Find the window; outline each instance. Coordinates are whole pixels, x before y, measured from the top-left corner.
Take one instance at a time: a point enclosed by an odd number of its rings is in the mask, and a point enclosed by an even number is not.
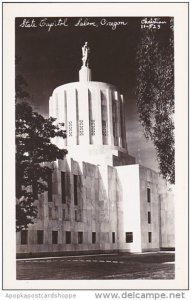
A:
[[[112,243],[115,243],[115,232],[112,232]]]
[[[49,173],[48,178],[48,202],[52,202],[52,173]]]
[[[71,244],[71,232],[70,231],[66,231],[66,244]]]
[[[83,232],[78,232],[78,244],[82,244],[83,242]]]
[[[78,221],[78,213],[76,209],[75,212],[75,221]]]
[[[90,134],[93,136],[95,136],[95,120],[90,120]]]
[[[151,224],[151,212],[148,212],[148,224]]]
[[[58,244],[58,231],[52,231],[52,244]]]
[[[68,129],[69,133],[70,138],[72,135],[72,121],[69,121],[68,123],[68,127],[69,131]]]
[[[84,129],[83,120],[79,120],[79,135],[82,136],[84,135]]]
[[[95,244],[96,242],[96,232],[92,232],[92,243]]]
[[[152,241],[152,232],[148,232],[148,242],[151,243]]]
[[[132,243],[133,241],[133,232],[126,232],[126,243]]]
[[[104,120],[102,120],[102,134],[103,136],[107,136],[107,130],[106,121]]]
[[[65,172],[61,172],[61,187],[62,199],[62,203],[66,203],[66,177],[65,179],[66,175],[65,177]]]
[[[52,208],[50,206],[48,209],[49,215],[49,219],[52,219]]]
[[[78,187],[77,189],[78,176],[76,175],[74,175],[74,205],[77,205],[78,203]]]
[[[62,211],[62,217],[64,221],[66,218],[66,213],[64,208]]]
[[[147,187],[147,202],[150,203],[151,201],[151,193],[149,192],[151,192],[149,187],[148,189]]]
[[[43,244],[43,232],[44,234],[43,230],[37,230],[37,244]]]
[[[22,230],[21,233],[21,245],[26,245],[28,241],[28,231],[26,230]]]

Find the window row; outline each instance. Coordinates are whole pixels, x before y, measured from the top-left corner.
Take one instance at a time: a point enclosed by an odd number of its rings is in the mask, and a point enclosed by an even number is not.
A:
[[[28,244],[28,231],[26,230],[22,230],[21,233],[21,244],[23,245]],[[37,244],[43,244],[44,242],[44,231],[42,230],[37,230]],[[52,231],[52,244],[58,244],[58,231]],[[72,234],[71,231],[66,231],[66,244],[71,244],[71,238]],[[81,244],[83,243],[83,232],[78,232],[78,243]],[[97,237],[96,232],[92,232],[92,244],[95,244],[97,241]],[[115,243],[115,232],[112,232],[112,243]]]
[[[89,121],[90,131],[90,135],[95,136],[95,120],[91,120]],[[106,120],[102,120],[102,134],[103,136],[107,136],[108,135],[107,130],[107,122]],[[83,136],[84,134],[84,124],[83,120],[79,120],[79,136]],[[72,128],[72,121],[69,121],[68,124],[68,136],[71,137],[72,137],[73,133]]]
[[[29,244],[28,243],[28,231],[26,230],[22,230],[21,233],[21,245]],[[44,231],[42,230],[37,230],[37,244],[43,244],[44,242]],[[131,232],[126,232],[125,235],[125,239],[126,243],[132,243],[133,241],[133,233]],[[52,231],[52,244],[58,244],[58,231]],[[66,231],[66,244],[70,244],[72,243],[71,239],[72,235],[71,231]],[[84,233],[82,232],[78,232],[77,238],[78,240],[78,244],[82,244],[83,242],[84,237]],[[96,232],[92,232],[92,241],[91,239],[92,244],[95,244],[97,241],[97,236]],[[112,242],[113,244],[116,243],[116,236],[115,232],[112,232]],[[149,239],[151,243],[151,231],[149,234]]]

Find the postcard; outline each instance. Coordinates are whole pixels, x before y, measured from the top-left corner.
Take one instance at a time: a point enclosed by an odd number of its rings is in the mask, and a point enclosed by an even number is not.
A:
[[[118,290],[117,298],[144,297],[149,290],[157,290],[159,299],[163,290],[178,290],[174,297],[185,298],[181,291],[188,289],[188,3],[12,3],[4,2],[3,7],[3,145],[4,152],[3,171],[4,186],[3,199],[3,290],[23,290],[23,298],[25,292],[48,290],[58,299],[57,291],[62,291],[62,297],[88,292],[95,298],[106,297],[103,290]]]

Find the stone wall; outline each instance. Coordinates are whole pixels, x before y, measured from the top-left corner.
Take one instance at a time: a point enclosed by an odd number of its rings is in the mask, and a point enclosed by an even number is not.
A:
[[[158,250],[162,247],[173,247],[174,243],[174,236],[173,225],[174,220],[173,205],[173,201],[169,195],[165,194],[166,189],[161,187],[161,183],[156,172],[136,164],[123,166],[114,167],[105,165],[101,166],[83,162],[79,162],[68,158],[54,163],[52,179],[52,200],[48,195],[48,191],[41,195],[36,203],[38,207],[38,217],[34,225],[29,226],[27,244],[21,244],[21,233],[17,233],[17,253],[69,253],[86,251],[90,253],[94,252],[115,251],[122,251],[137,252]],[[43,241],[39,242],[37,238],[37,231],[43,231]]]
[[[154,249],[159,250],[160,248],[160,216],[159,187],[159,178],[157,173],[147,168],[140,166],[140,192],[141,214],[141,224],[142,246],[142,251],[149,251]],[[150,218],[149,216],[150,213]]]
[[[118,193],[117,201],[118,205],[118,225],[119,247],[120,251],[138,252],[142,252],[141,245],[141,237],[140,208],[140,196],[139,173],[139,165],[132,165],[128,166],[122,166],[116,167],[117,171],[118,185],[117,189]],[[127,238],[132,236],[132,240]]]
[[[55,163],[55,168],[53,173],[52,196],[52,201],[48,201],[48,191],[41,195],[36,203],[39,211],[37,220],[34,225],[31,225],[28,231],[28,241],[27,245],[21,245],[20,233],[17,233],[17,253],[44,252],[78,251],[93,250],[110,250],[118,248],[117,241],[117,222],[116,199],[116,169],[107,166],[101,167],[86,163],[79,163],[71,159],[72,160],[65,160]],[[62,199],[61,178],[61,172],[65,173],[66,186],[65,193],[65,204]],[[44,234],[44,242],[40,245],[37,244],[37,230],[43,230]],[[77,203],[75,203],[74,176],[77,175]],[[56,244],[53,244],[52,235],[53,230],[58,232],[58,239]],[[71,243],[66,244],[66,232],[71,232]],[[112,232],[115,232],[115,243],[112,239]],[[94,241],[92,240],[94,232]],[[81,242],[79,239],[81,233]]]
[[[171,189],[168,190],[167,185],[160,197],[161,209],[161,248],[164,249],[174,249],[175,247],[175,227],[174,223],[175,217],[175,209],[173,193]]]

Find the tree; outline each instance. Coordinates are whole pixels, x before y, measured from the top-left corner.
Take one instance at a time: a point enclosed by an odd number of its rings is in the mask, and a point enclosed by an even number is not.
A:
[[[28,85],[23,76],[19,73],[17,68],[22,60],[18,55],[15,62],[16,68],[15,88],[16,110],[16,189],[16,230],[19,231],[23,229],[27,229],[29,224],[34,224],[38,211],[34,203],[38,196],[40,194],[48,189],[48,179],[53,170],[50,166],[52,162],[58,159],[62,159],[67,152],[65,149],[60,149],[50,141],[52,138],[57,137],[65,138],[66,134],[63,123],[55,124],[55,118],[45,118],[36,112],[34,112],[31,106],[27,103],[30,99],[30,95],[27,89]]]
[[[29,224],[33,224],[38,212],[37,213],[37,208],[34,204],[35,199],[37,199],[37,194],[40,194],[47,190],[47,184],[50,173],[51,175],[52,169],[46,164],[56,160],[57,159],[62,159],[67,152],[65,149],[60,149],[55,145],[51,143],[51,138],[58,137],[65,138],[66,134],[63,128],[64,124],[62,123],[55,125],[55,118],[45,118],[36,112],[33,111],[31,106],[26,102],[16,103],[16,200],[17,198],[16,207],[16,230],[19,231],[23,229],[27,229]]]
[[[173,120],[174,108],[174,58],[173,35],[172,24],[169,30],[165,27],[163,30],[149,29],[142,30],[140,41],[138,47],[136,61],[136,73],[137,83],[136,87],[137,103],[137,109],[140,121],[144,128],[145,137],[152,140],[156,150],[161,175],[171,183],[175,183],[175,165],[174,132],[174,124]]]

